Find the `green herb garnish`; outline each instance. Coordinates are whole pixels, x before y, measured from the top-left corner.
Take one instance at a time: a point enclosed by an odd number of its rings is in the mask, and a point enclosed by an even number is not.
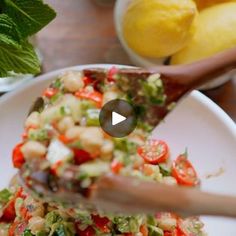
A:
[[[24,231],[22,235],[23,236],[33,236],[33,235],[29,229],[28,229],[24,230]]]
[[[2,189],[4,190],[0,191],[0,203],[7,203],[12,195],[8,189]]]
[[[26,73],[36,74],[40,72],[40,63],[34,50],[33,46],[29,43],[28,38],[39,31],[51,21],[55,18],[56,14],[47,4],[44,4],[42,0],[1,0],[0,3],[0,71],[0,77],[8,76],[12,73],[10,72],[28,74]]]

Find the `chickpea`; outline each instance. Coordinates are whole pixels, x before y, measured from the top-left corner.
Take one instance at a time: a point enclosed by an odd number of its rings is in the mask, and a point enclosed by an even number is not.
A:
[[[164,230],[170,231],[174,229],[177,225],[177,220],[175,218],[171,218],[167,217],[169,218],[164,218],[159,221],[161,222],[158,222],[158,227],[162,228]]]
[[[84,127],[79,126],[75,126],[70,128],[66,131],[66,133],[65,134],[68,139],[80,139],[82,133],[86,131],[86,128]]]
[[[38,216],[34,217],[32,217],[29,221],[28,229],[29,228],[33,234],[36,234],[41,231],[44,230],[45,226],[45,219],[42,218]]]
[[[164,184],[173,185],[177,185],[177,182],[175,178],[171,176],[165,176],[164,178],[163,176],[162,183]]]
[[[44,217],[45,210],[43,204],[43,203],[36,201],[30,196],[28,196],[27,198],[26,196],[25,203],[24,201],[25,206],[28,210],[32,217]]]
[[[118,98],[118,94],[116,92],[112,91],[108,91],[104,93],[103,98],[103,105],[110,101],[115,99]]]
[[[84,87],[84,83],[82,79],[83,76],[81,72],[76,72],[68,71],[70,72],[66,72],[62,77],[62,81],[64,82],[64,88],[70,92],[75,92]]]
[[[23,156],[27,159],[29,159],[43,157],[46,153],[47,149],[46,148],[42,143],[35,141],[27,141],[21,148],[21,152],[22,150]]]
[[[64,133],[68,130],[74,126],[74,120],[72,119],[73,118],[68,116],[63,118],[59,121],[57,128],[58,126],[58,130],[62,133]]]
[[[6,225],[0,224],[0,236],[8,236],[9,235],[8,232],[8,228],[6,223]]]
[[[99,152],[103,144],[103,133],[101,129],[97,127],[87,127],[86,130],[86,132],[82,132],[80,136],[80,139],[82,147],[87,151],[92,154],[98,154],[98,150]]]
[[[105,140],[101,148],[101,158],[105,160],[110,160],[112,157],[113,156],[114,144],[111,140]]]
[[[40,125],[40,116],[39,112],[35,112],[37,111],[33,112],[32,112],[27,118],[25,122],[25,128],[29,128],[30,126],[34,126],[39,127]]]

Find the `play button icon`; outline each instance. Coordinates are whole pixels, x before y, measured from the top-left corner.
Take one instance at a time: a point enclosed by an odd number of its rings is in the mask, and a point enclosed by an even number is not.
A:
[[[112,100],[104,105],[101,110],[99,117],[100,126],[105,132],[111,136],[119,138],[124,137],[130,134],[135,128],[137,123],[136,116],[135,112],[132,105],[126,101],[121,99],[114,99],[116,100]]]
[[[118,124],[126,120],[126,117],[125,117],[121,115],[116,112],[112,112],[112,124],[113,126]]]

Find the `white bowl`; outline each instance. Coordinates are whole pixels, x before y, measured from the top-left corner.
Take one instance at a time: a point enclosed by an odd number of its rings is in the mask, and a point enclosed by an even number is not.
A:
[[[115,5],[114,12],[114,19],[116,32],[119,39],[123,48],[124,48],[130,59],[134,65],[146,68],[152,68],[158,65],[163,65],[163,64],[167,58],[152,59],[147,57],[144,57],[139,55],[130,48],[126,42],[123,36],[122,29],[122,22],[124,13],[125,13],[128,6],[132,0],[117,0]],[[200,87],[201,90],[205,90],[212,89],[218,87],[222,85],[228,81],[233,78],[236,78],[236,74],[234,70],[230,72],[216,78],[214,81],[206,83],[204,86]]]
[[[236,125],[220,108],[209,99],[199,92],[195,91],[182,101],[159,127],[154,131],[153,135],[168,142],[172,151],[172,157],[175,158],[178,154],[183,152],[187,146],[190,158],[193,163],[201,179],[202,189],[206,191],[227,194],[236,194],[235,182],[236,178]],[[13,168],[11,162],[11,149],[20,141],[23,128],[23,123],[29,108],[32,103],[50,83],[53,79],[65,70],[80,70],[86,67],[103,67],[107,68],[112,65],[88,65],[86,66],[77,66],[52,72],[41,76],[15,91],[1,97],[0,102],[0,109],[1,113],[0,118],[0,180],[0,188],[6,187],[10,179],[16,171]],[[207,217],[203,217],[203,220],[206,225],[206,230],[210,236],[236,236],[236,221],[231,219]],[[207,179],[206,176],[218,172],[221,167],[225,170],[220,176]],[[178,200],[176,195],[176,202]]]

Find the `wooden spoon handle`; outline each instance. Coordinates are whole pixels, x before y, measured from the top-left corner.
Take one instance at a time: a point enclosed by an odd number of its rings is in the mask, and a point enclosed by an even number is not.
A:
[[[156,67],[151,69],[152,72],[156,72],[160,73],[165,76],[173,79],[184,85],[187,85],[188,87],[195,88],[200,86],[210,81],[215,79],[217,76],[222,75],[227,72],[233,69],[236,69],[236,47],[232,48],[208,58],[189,64],[184,65],[162,66]]]
[[[176,212],[185,216],[204,215],[212,215],[219,216],[236,217],[236,197],[219,195],[202,192],[196,189],[192,189],[183,187],[163,185],[152,182],[140,181],[134,178],[110,175],[108,175],[101,178],[95,190],[92,195],[92,199],[99,205],[108,210],[132,213]]]

